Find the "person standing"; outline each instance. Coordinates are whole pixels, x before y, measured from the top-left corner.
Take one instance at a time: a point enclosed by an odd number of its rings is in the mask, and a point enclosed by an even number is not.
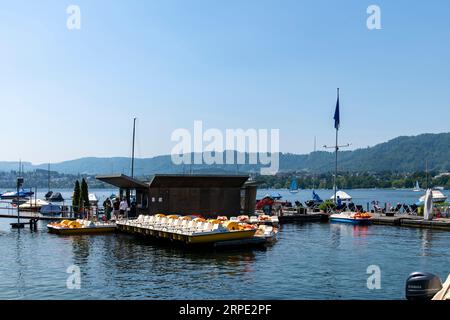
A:
[[[112,204],[110,199],[108,197],[103,203],[103,205],[106,217],[106,219],[108,222],[111,218]]]
[[[117,199],[116,197],[113,203],[113,212],[114,220],[117,220],[119,216],[120,210],[120,200],[117,196]]]
[[[126,199],[124,197],[120,203],[120,216],[122,219],[125,215],[125,211],[126,213],[128,209],[128,203]]]

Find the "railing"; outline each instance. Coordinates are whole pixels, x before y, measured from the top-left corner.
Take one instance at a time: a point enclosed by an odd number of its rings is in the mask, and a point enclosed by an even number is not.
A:
[[[103,212],[97,207],[93,207],[86,211],[81,213],[75,213],[72,206],[61,205],[62,210],[56,214],[55,213],[55,218],[66,218],[70,219],[86,217],[87,215],[92,216],[98,216],[98,214]],[[12,205],[11,202],[0,201],[0,217],[7,218],[16,218],[18,212],[17,205]],[[52,215],[47,216],[42,214],[34,208],[29,209],[20,209],[20,216],[25,219],[32,218],[51,218]]]

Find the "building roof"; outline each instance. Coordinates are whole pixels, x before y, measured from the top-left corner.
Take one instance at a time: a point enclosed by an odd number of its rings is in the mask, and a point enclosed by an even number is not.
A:
[[[146,183],[138,180],[122,174],[117,174],[119,175],[102,175],[96,176],[96,179],[107,183],[120,188],[127,189],[140,189],[144,188],[146,189],[150,186]]]
[[[219,188],[234,187],[242,187],[249,177],[248,175],[193,175],[171,174],[155,174],[149,183],[151,187],[158,187],[162,188],[167,187],[177,187],[181,188],[186,187],[186,188],[193,187],[215,187]]]

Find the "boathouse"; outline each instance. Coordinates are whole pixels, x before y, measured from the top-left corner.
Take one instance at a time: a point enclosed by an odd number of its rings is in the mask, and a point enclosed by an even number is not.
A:
[[[194,214],[199,214],[206,217],[211,216],[223,215],[230,216],[242,214],[252,214],[255,208],[257,184],[248,181],[249,176],[245,175],[191,175],[169,174],[155,174],[148,182],[140,181],[125,175],[108,175],[96,176],[97,179],[119,188],[121,197],[125,197],[129,200],[135,197],[137,214],[179,214],[183,215]]]

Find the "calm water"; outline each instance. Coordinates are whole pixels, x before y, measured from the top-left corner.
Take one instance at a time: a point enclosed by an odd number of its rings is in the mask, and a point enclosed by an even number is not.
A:
[[[405,279],[409,273],[418,270],[428,271],[438,274],[443,281],[450,272],[450,232],[444,232],[383,226],[352,226],[343,224],[313,223],[286,225],[281,229],[278,242],[266,249],[198,252],[169,247],[127,235],[72,236],[65,237],[49,234],[42,222],[37,232],[11,230],[8,219],[0,219],[0,299],[246,299],[403,299]],[[351,190],[350,195],[365,202],[377,199],[381,201],[406,202],[399,198],[416,200],[418,194],[403,191]],[[380,290],[368,290],[366,285],[367,277],[366,270],[369,265],[379,265],[382,274]],[[71,290],[66,288],[67,268],[72,265],[80,266],[81,273],[81,290]],[[310,194],[301,192],[294,197],[304,202]],[[109,190],[96,192],[100,197],[111,194]],[[324,197],[333,192],[329,190],[318,193]],[[286,199],[292,195],[285,193]]]

